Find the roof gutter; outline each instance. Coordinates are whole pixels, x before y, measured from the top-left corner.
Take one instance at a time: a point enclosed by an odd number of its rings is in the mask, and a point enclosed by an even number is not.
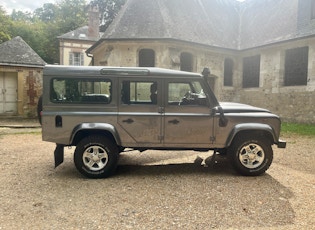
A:
[[[86,52],[85,52],[88,58],[89,56],[91,59],[91,65],[94,66],[94,58],[93,54],[89,53],[87,49]]]
[[[0,63],[0,66],[4,66],[17,67],[22,67],[37,68],[44,68],[47,63],[46,63],[42,65],[33,65],[23,64],[7,63]]]

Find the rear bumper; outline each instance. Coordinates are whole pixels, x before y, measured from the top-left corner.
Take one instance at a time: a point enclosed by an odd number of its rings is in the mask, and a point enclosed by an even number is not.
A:
[[[278,148],[286,148],[286,141],[280,140],[279,140],[277,144]]]

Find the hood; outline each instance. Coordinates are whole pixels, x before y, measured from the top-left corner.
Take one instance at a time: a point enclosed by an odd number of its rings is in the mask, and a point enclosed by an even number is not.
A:
[[[270,111],[266,109],[261,108],[248,105],[239,103],[225,102],[220,102],[220,106],[221,106],[225,114],[226,113],[240,113],[257,112],[265,112],[270,113]]]

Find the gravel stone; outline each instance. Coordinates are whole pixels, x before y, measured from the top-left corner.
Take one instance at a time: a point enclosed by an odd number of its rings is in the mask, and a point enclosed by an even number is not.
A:
[[[0,127],[0,168],[1,172],[0,177],[0,229],[196,229],[312,229],[315,225],[315,143],[314,138],[291,135],[282,136],[288,142],[286,150],[274,148],[274,161],[267,173],[258,177],[245,177],[237,175],[226,159],[217,156],[214,165],[207,165],[205,159],[211,157],[212,152],[203,153],[188,151],[146,151],[141,153],[134,151],[121,154],[116,174],[110,178],[93,180],[83,177],[75,168],[73,161],[74,148],[66,149],[64,163],[54,170],[53,154],[55,143],[42,142],[40,128],[36,127],[25,129],[21,129]]]

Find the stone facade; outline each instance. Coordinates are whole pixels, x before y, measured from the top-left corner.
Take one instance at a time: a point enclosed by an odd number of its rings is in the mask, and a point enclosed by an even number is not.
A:
[[[97,7],[90,7],[88,14],[88,25],[79,28],[75,30],[62,35],[58,37],[59,41],[60,61],[60,65],[84,65],[82,66],[92,65],[92,57],[85,55],[86,50],[92,46],[102,35],[99,31],[99,11]]]
[[[0,115],[10,116],[37,117],[37,106],[38,100],[42,92],[42,85],[43,69],[46,64],[30,46],[20,37],[16,37],[8,41],[0,44]]]
[[[9,111],[4,111],[0,114],[9,116],[14,115],[31,118],[37,116],[37,106],[38,100],[42,92],[42,82],[43,68],[14,67],[10,66],[0,66],[0,76],[7,76],[11,78],[14,78],[13,82],[17,84],[15,85],[16,89],[16,99],[13,104],[14,109]]]
[[[193,60],[193,72],[202,72],[204,67],[209,67],[213,78],[214,91],[220,101],[229,101],[245,103],[252,105],[266,108],[281,116],[284,121],[308,123],[315,123],[315,65],[315,38],[309,38],[296,41],[287,42],[249,50],[245,51],[236,51],[198,45],[182,42],[135,41],[105,42],[93,53],[95,65],[122,66],[139,66],[139,51],[142,49],[152,49],[155,53],[155,66],[172,69],[180,69],[180,54],[184,52],[192,54]],[[308,80],[307,85],[301,86],[284,86],[284,76],[285,50],[302,46],[309,46],[308,73]],[[243,57],[255,55],[260,55],[260,66],[259,87],[247,88],[243,88],[242,83],[243,71],[242,69]],[[224,86],[224,60],[227,58],[232,59],[234,64],[233,69],[233,86]]]
[[[307,123],[315,123],[315,12],[313,16],[311,10],[315,11],[315,0],[273,0],[248,0],[243,3],[238,3],[232,0],[218,0],[210,1],[204,0],[187,2],[178,0],[167,1],[161,0],[128,0],[121,12],[99,41],[86,51],[89,55],[93,55],[94,65],[121,66],[139,66],[140,51],[144,49],[154,50],[154,66],[175,69],[181,69],[181,53],[189,53],[192,58],[190,71],[201,72],[204,67],[209,67],[211,71],[213,89],[220,101],[230,101],[243,103],[266,108],[281,116],[283,121]],[[286,74],[286,54],[288,50],[302,47],[307,47],[306,81],[301,84],[299,78],[297,85],[284,83],[289,78]],[[246,58],[251,59],[251,57],[259,57],[257,83],[254,87],[248,87],[245,83],[252,80],[245,77],[244,63]],[[232,77],[231,84],[225,84],[225,59],[230,59]],[[299,64],[291,63],[297,66],[295,70],[299,71]],[[301,75],[305,76],[305,69]],[[223,18],[222,15],[230,15]]]

